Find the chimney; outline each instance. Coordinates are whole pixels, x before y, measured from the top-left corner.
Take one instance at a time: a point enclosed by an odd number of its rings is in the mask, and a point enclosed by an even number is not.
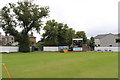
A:
[[[31,32],[31,36],[33,36],[33,32]]]
[[[7,36],[7,33],[5,31],[5,36]]]

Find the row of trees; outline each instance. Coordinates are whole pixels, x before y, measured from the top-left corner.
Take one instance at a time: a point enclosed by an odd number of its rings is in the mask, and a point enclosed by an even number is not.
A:
[[[39,33],[42,26],[43,20],[42,22],[43,18],[44,18],[48,17],[49,13],[49,8],[48,6],[42,7],[39,6],[30,1],[26,0],[22,1],[17,2],[17,4],[11,3],[10,3],[2,8],[0,11],[0,28],[2,28],[4,32],[13,36],[14,36],[16,42],[17,41],[19,44],[19,51],[22,52],[29,52],[30,50],[30,43],[28,33],[33,30],[37,31]],[[80,37],[84,39],[84,44],[88,43],[87,42],[87,38],[84,31],[80,31],[76,32],[71,28],[69,28],[67,24],[59,23],[54,20],[50,20],[46,22],[46,24],[43,29],[45,30],[45,33],[41,36],[43,36],[42,40],[44,43],[44,45],[71,45],[73,36],[74,37]],[[20,31],[18,28],[18,27],[22,29]]]
[[[69,45],[69,47],[72,43],[72,38],[83,38],[83,44],[87,44],[88,46],[93,47],[94,45],[94,39],[92,36],[89,41],[89,38],[88,40],[84,31],[76,31],[72,28],[68,28],[70,27],[66,24],[56,22],[58,21],[52,20],[50,20],[46,22],[46,24],[43,29],[45,32],[46,33],[43,33],[42,37],[44,38],[41,38],[41,44],[43,45],[52,46]],[[40,46],[40,43],[39,44]]]
[[[86,44],[87,43],[87,39],[86,35],[84,31],[79,31],[77,32],[71,28],[69,28],[69,26],[67,24],[59,23],[54,20],[50,20],[46,22],[46,24],[43,29],[45,32],[42,36],[43,36],[42,40],[45,44],[43,45],[51,46],[55,46],[60,45],[58,46],[63,45],[69,45],[69,47],[72,43],[72,38],[83,38],[83,43]]]
[[[42,24],[43,21],[41,20],[49,15],[49,7],[47,6],[43,7],[39,7],[39,5],[37,5],[30,1],[26,0],[23,1],[20,1],[16,3],[18,4],[10,3],[2,8],[0,12],[0,28],[2,28],[4,32],[13,36],[14,36],[16,42],[17,41],[19,44],[19,51],[22,52],[29,52],[30,50],[30,43],[28,33],[33,30],[36,30],[39,34]],[[18,28],[17,27],[21,28],[21,32]]]
[[[54,20],[51,20],[47,21],[47,22],[43,29],[45,32],[42,36],[43,36],[43,40],[45,43],[45,45],[54,45],[52,46],[61,45],[69,45],[72,41],[71,40],[73,37],[75,33],[75,29],[74,31],[71,27],[70,29],[67,24],[59,23]]]

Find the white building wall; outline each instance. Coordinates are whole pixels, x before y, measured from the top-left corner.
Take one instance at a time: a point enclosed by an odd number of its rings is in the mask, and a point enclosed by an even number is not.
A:
[[[96,46],[100,45],[100,39],[95,39],[95,44]]]
[[[59,51],[58,47],[46,46],[44,46],[43,49],[43,51]]]
[[[100,39],[100,44],[101,42],[100,46],[103,47],[110,47],[111,44],[112,46],[113,47],[118,47],[118,43],[116,43],[116,39],[118,39],[118,37],[112,34],[110,34]]]
[[[116,52],[120,52],[120,47],[95,47],[95,51],[103,51],[103,52],[107,51]]]

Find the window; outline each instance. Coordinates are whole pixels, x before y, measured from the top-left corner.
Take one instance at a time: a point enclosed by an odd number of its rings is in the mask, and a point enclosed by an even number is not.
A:
[[[116,43],[120,43],[120,39],[116,39]]]
[[[112,47],[112,45],[109,45],[109,47]]]
[[[100,44],[98,44],[98,47],[100,47]]]
[[[14,40],[14,38],[11,38],[11,40]]]
[[[98,49],[97,51],[102,51]]]
[[[105,50],[106,52],[108,51],[106,50]]]
[[[82,41],[78,40],[73,40],[73,45],[78,47],[82,47]]]

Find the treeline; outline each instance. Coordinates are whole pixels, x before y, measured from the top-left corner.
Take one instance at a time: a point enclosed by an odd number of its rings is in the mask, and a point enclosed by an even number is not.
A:
[[[49,8],[48,6],[44,6],[44,7],[34,4],[34,2],[26,0],[22,0],[24,1],[19,1],[16,3],[9,3],[9,4],[4,6],[0,11],[0,28],[2,28],[4,32],[10,35],[14,36],[16,42],[17,41],[19,44],[19,52],[30,52],[30,44],[29,35],[28,33],[32,31],[37,31],[37,33],[40,33],[41,26],[43,25],[43,19],[49,16]],[[77,32],[71,28],[69,28],[67,24],[59,23],[54,20],[50,20],[46,22],[46,24],[43,29],[44,29],[45,33],[41,36],[43,37],[40,42],[43,42],[37,44],[48,45],[54,46],[57,45],[71,45],[72,43],[72,38],[74,38],[79,37],[84,39],[83,42],[85,44],[87,43],[87,39],[86,35],[84,31],[77,31]],[[21,32],[19,29],[17,29],[18,27],[21,28]]]
[[[72,28],[68,28],[70,27],[66,24],[56,22],[58,21],[52,20],[48,20],[50,21],[47,21],[43,29],[43,30],[46,32],[42,34],[41,42],[44,42],[44,45],[47,46],[62,46],[66,45],[71,46],[72,44],[72,38],[83,38],[83,43],[86,44],[87,44],[87,40],[86,33],[83,31],[76,31]]]

